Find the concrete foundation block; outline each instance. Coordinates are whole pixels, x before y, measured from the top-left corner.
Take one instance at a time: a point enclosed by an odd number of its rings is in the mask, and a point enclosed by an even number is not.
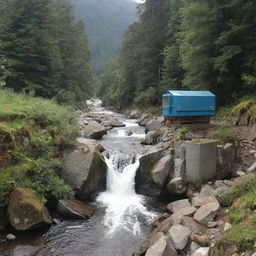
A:
[[[203,182],[216,176],[217,156],[217,140],[203,140],[201,141],[196,141],[186,142],[186,181],[191,184],[198,184]]]

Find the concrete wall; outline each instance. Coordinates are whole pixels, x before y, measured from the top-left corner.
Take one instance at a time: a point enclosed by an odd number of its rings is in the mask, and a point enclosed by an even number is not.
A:
[[[186,181],[191,184],[197,184],[209,179],[213,178],[216,174],[217,158],[217,141],[213,140],[205,140],[201,141],[196,141],[186,142]]]

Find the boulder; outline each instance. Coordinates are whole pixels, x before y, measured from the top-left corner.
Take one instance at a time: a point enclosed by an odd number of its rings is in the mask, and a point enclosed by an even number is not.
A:
[[[129,118],[134,119],[134,118],[138,118],[140,114],[141,113],[137,110],[133,110],[130,114]]]
[[[197,249],[191,256],[208,256],[209,254],[209,247],[201,247]]]
[[[87,126],[85,126],[82,130],[82,136],[86,137],[87,138],[94,139],[98,139],[102,138],[103,135],[107,133],[108,129],[104,126],[100,125],[98,122],[94,121],[90,121]]]
[[[153,231],[156,232],[162,232],[166,233],[174,223],[173,222],[173,217],[171,216],[167,218],[158,225],[158,227]]]
[[[212,196],[214,195],[214,188],[211,188],[213,187],[207,184],[205,185],[203,185],[200,191],[199,197]]]
[[[192,206],[187,206],[189,207],[185,207],[175,212],[172,216],[176,215],[177,216],[193,216],[194,214],[197,210],[196,208]]]
[[[146,256],[178,256],[178,255],[171,241],[167,236],[163,236],[154,244],[148,249],[145,255]]]
[[[140,254],[141,254],[145,253],[148,249],[149,248],[154,244],[162,237],[164,237],[164,233],[162,232],[152,232],[146,239],[142,245],[141,244],[140,250]]]
[[[151,131],[155,131],[159,129],[163,126],[161,121],[153,119],[154,120],[150,120],[146,125],[146,127],[145,132],[147,133]]]
[[[101,154],[97,151],[95,146],[88,144],[89,145],[79,146],[75,150],[68,152],[64,152],[64,168],[61,175],[67,182],[72,188],[76,190],[78,198],[83,199],[89,199],[95,194],[106,189],[106,178],[107,166]]]
[[[177,195],[184,194],[186,192],[187,188],[182,177],[179,177],[171,179],[167,185],[167,191],[171,194],[179,194]]]
[[[173,243],[174,246],[176,250],[180,250],[178,251],[185,249],[189,241],[189,240],[191,233],[189,229],[188,228],[181,225],[176,225],[176,224],[172,226],[168,232],[168,235]]]
[[[108,127],[113,127],[111,128],[118,127],[125,127],[125,124],[117,120],[111,119],[113,120],[107,120],[102,122],[101,125]]]
[[[153,182],[157,184],[161,188],[165,185],[172,169],[172,157],[171,155],[167,155],[162,158],[154,165],[152,170],[151,173]]]
[[[220,208],[220,206],[218,202],[212,202],[214,203],[209,203],[204,205],[198,209],[194,216],[194,219],[199,223],[203,225],[207,225],[209,223],[207,222],[213,221],[218,212]]]
[[[195,197],[193,197],[192,200],[192,206],[199,208],[200,207],[206,204],[211,203],[218,203],[218,199],[217,201],[216,197],[212,196],[199,197],[197,196]]]
[[[174,213],[182,209],[183,208],[191,206],[191,205],[188,199],[181,199],[183,200],[178,200],[168,204],[167,207],[168,211],[172,213]]]
[[[63,199],[58,201],[57,210],[57,211],[62,217],[70,219],[86,219],[91,217],[94,211],[94,208],[88,204],[85,203],[75,199]]]
[[[144,140],[141,143],[141,144],[146,145],[153,145],[157,144],[160,136],[159,132],[155,131],[151,131],[147,133]]]
[[[148,114],[143,114],[139,120],[138,119],[138,124],[142,126],[146,126],[147,122],[149,121],[149,117]]]
[[[11,192],[10,197],[8,208],[9,221],[12,226],[17,230],[22,231],[31,229],[47,225],[52,223],[52,219],[49,212],[42,202],[38,199],[32,190],[25,188],[16,188]]]
[[[235,158],[236,156],[236,152],[234,144],[230,143],[226,143],[225,145],[218,145],[217,148],[217,177],[220,178],[224,178],[226,177],[233,172]]]
[[[200,235],[193,233],[191,236],[191,240],[195,242],[201,246],[207,246],[207,247],[211,245],[211,241],[210,236],[209,234],[205,233],[201,235]]]
[[[162,149],[156,149],[156,150],[149,152],[142,156],[141,157],[139,161],[139,165],[135,178],[135,188],[137,193],[149,196],[156,196],[160,195],[162,191],[162,187],[155,183],[152,178],[152,171],[153,167],[160,159],[164,157],[164,150]]]
[[[208,229],[204,226],[196,222],[193,218],[194,217],[190,217],[184,216],[182,219],[182,220],[181,224],[186,227],[194,233],[199,235],[204,234],[207,230]]]
[[[90,145],[95,146],[96,150],[100,152],[103,152],[105,150],[103,146],[97,141],[92,139],[82,138],[77,138],[76,141],[80,144],[82,145],[80,146],[85,146]]]

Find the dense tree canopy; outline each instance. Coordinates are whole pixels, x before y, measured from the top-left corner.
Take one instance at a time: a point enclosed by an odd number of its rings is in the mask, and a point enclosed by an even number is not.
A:
[[[15,90],[50,98],[56,97],[56,99],[62,102],[69,102],[73,103],[84,100],[89,95],[91,87],[91,77],[88,63],[90,59],[90,55],[84,33],[84,29],[81,23],[76,21],[73,15],[73,9],[68,0],[0,0],[0,52],[1,58],[4,62],[5,68],[8,72],[5,78],[5,85]]]
[[[256,6],[254,0],[200,0],[148,0],[140,6],[140,20],[129,27],[122,45],[121,53],[115,64],[110,66],[107,72],[102,78],[101,88],[99,93],[107,104],[113,104],[121,108],[133,104],[143,107],[160,103],[162,93],[167,89],[182,89],[209,90],[216,94],[219,103],[224,104],[234,100],[239,96],[256,94],[255,70],[256,64]]]

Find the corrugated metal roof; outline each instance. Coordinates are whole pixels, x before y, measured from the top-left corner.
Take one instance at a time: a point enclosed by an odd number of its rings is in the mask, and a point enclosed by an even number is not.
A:
[[[165,93],[172,94],[174,96],[216,96],[213,94],[209,91],[185,91],[173,90],[169,90]]]

